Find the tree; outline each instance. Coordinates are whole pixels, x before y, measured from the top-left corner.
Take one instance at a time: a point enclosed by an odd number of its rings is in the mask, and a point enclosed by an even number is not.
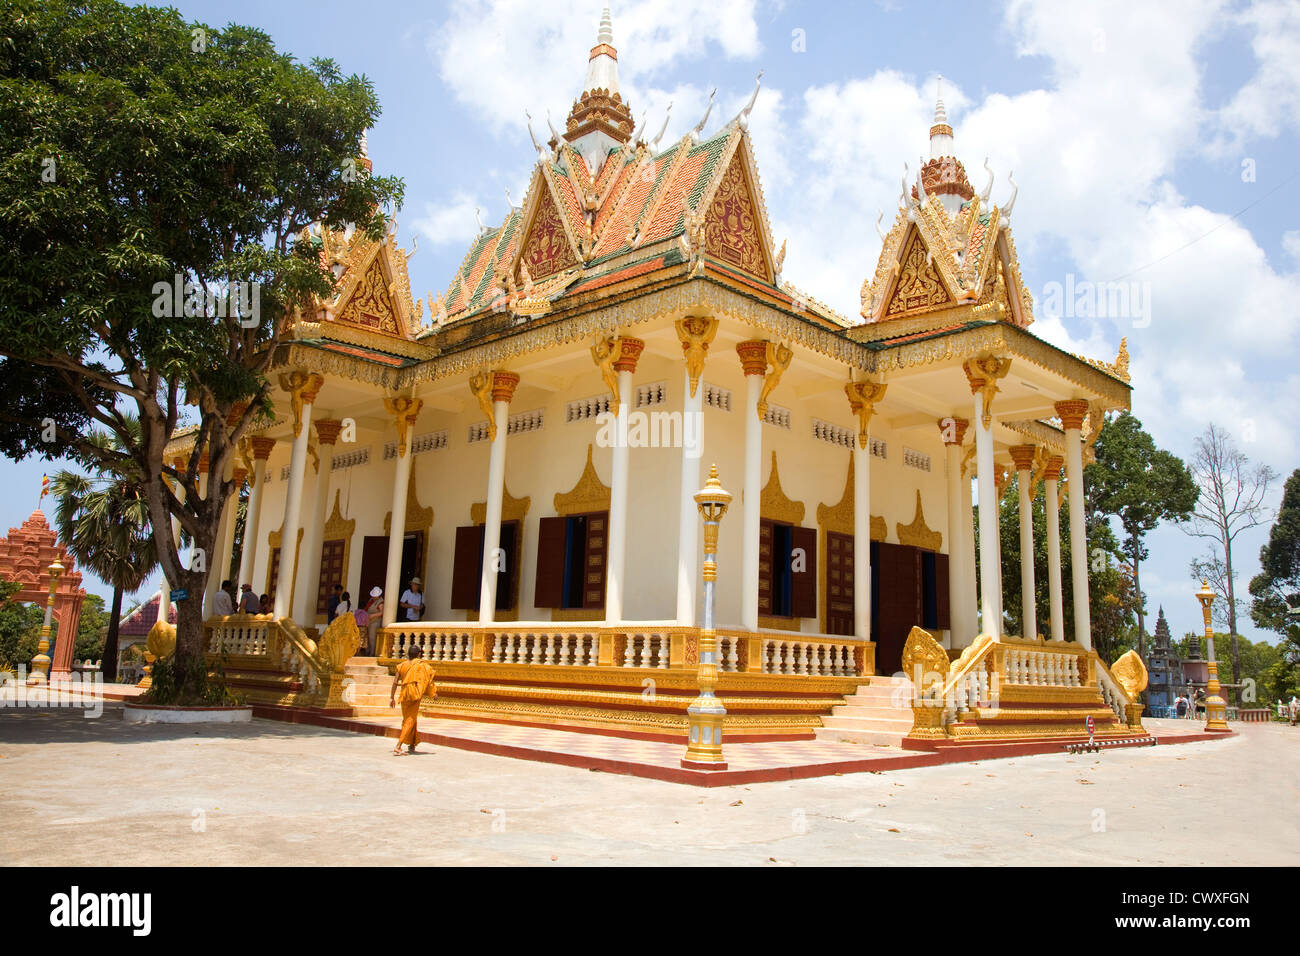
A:
[[[102,651],[104,680],[115,680],[119,625],[124,594],[139,590],[159,564],[148,504],[137,469],[128,458],[113,472],[102,473],[94,478],[66,470],[56,473],[49,487],[56,500],[55,525],[59,537],[77,561],[114,589]],[[98,431],[86,439],[93,444],[121,451],[124,443],[114,437]],[[139,420],[124,415],[127,430],[139,438]]]
[[[298,64],[259,30],[231,24],[222,30],[187,22],[173,9],[120,6],[107,0],[11,0],[0,9],[0,323],[0,373],[17,399],[0,409],[0,451],[10,456],[70,457],[104,475],[138,473],[163,571],[171,588],[189,592],[178,604],[177,673],[193,674],[202,650],[202,600],[209,562],[184,566],[171,529],[174,516],[201,556],[212,555],[224,504],[236,489],[226,473],[238,444],[272,407],[267,371],[293,315],[332,290],[333,279],[309,226],[355,224],[371,239],[380,239],[403,192],[400,179],[370,176],[362,139],[380,111],[371,83],[324,59]],[[163,460],[166,443],[184,426],[193,429],[194,449],[180,468]],[[105,428],[121,445],[103,448],[87,439],[93,427]],[[200,462],[206,458],[212,479],[199,489]],[[128,411],[141,423],[138,436],[128,427]]]
[[[1140,587],[1140,564],[1149,555],[1142,539],[1161,522],[1168,520],[1180,522],[1190,519],[1199,491],[1189,470],[1177,456],[1158,448],[1139,420],[1126,411],[1103,424],[1095,446],[1095,461],[1087,467],[1085,474],[1090,510],[1095,514],[1117,516],[1123,529],[1121,548],[1131,568],[1136,607],[1138,651],[1145,658],[1145,634],[1144,601]]]
[[[1212,540],[1211,557],[1221,559],[1223,566],[1223,596],[1226,602],[1233,668],[1233,683],[1240,683],[1241,670],[1237,623],[1237,609],[1232,550],[1233,542],[1240,533],[1264,523],[1269,517],[1264,503],[1269,487],[1277,475],[1266,464],[1252,465],[1246,455],[1240,451],[1227,433],[1212,423],[1196,440],[1190,468],[1200,493],[1191,521],[1183,526],[1190,535]],[[1239,704],[1239,693],[1234,691],[1234,700]]]
[[[88,659],[92,661],[104,659],[105,681],[113,680],[109,675],[108,664],[104,656],[104,649],[110,624],[110,614],[104,610],[104,601],[98,594],[87,594],[83,600],[79,620],[78,631],[73,656],[75,660],[83,661]]]
[[[1286,481],[1279,510],[1267,543],[1260,550],[1261,571],[1250,581],[1249,590],[1253,599],[1249,609],[1255,625],[1282,634],[1279,656],[1270,673],[1272,692],[1287,698],[1300,681],[1300,469],[1296,469]]]
[[[37,651],[40,630],[44,615],[43,608],[35,604],[13,600],[14,596],[23,587],[18,583],[0,579],[0,672],[29,662]],[[52,621],[52,632],[57,622]]]

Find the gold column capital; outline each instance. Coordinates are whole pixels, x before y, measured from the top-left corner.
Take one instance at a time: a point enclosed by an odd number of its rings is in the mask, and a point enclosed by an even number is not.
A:
[[[874,405],[883,399],[888,385],[866,381],[862,382],[850,382],[845,385],[845,391],[852,413],[859,417],[859,446],[866,451],[868,447],[869,422],[874,412]]]
[[[1013,445],[1008,449],[1017,471],[1033,471],[1037,447],[1031,444]]]
[[[746,376],[766,374],[768,365],[768,342],[764,340],[748,340],[737,343],[736,348],[742,367],[743,374]]]
[[[690,384],[690,396],[695,397],[708,349],[717,333],[719,323],[716,318],[705,316],[688,316],[675,321],[675,328],[684,352]]]
[[[1063,428],[1067,430],[1074,429],[1081,430],[1083,423],[1089,412],[1090,406],[1087,400],[1077,399],[1057,402],[1053,407],[1061,420]]]
[[[293,416],[295,438],[300,437],[302,426],[302,411],[304,404],[314,404],[324,381],[323,375],[302,369],[280,374],[279,379],[280,387],[289,394]]]
[[[274,439],[264,436],[259,435],[255,436],[251,436],[250,442],[253,453],[254,460],[267,460],[273,450],[276,443]]]
[[[408,431],[414,424],[423,406],[423,399],[400,396],[393,398],[384,398],[384,407],[393,418],[398,434],[397,450],[399,458],[405,457]]]
[[[991,406],[993,397],[999,390],[996,382],[1005,377],[1010,369],[1011,359],[998,357],[993,355],[987,355],[967,360],[962,366],[967,377],[973,394],[981,394],[983,398],[981,422],[986,431],[991,427]]]
[[[945,445],[961,446],[964,442],[965,436],[970,423],[969,420],[952,416],[947,416],[936,421]]]
[[[332,446],[337,443],[338,436],[342,429],[343,424],[341,420],[322,420],[314,422],[317,432],[319,444]]]

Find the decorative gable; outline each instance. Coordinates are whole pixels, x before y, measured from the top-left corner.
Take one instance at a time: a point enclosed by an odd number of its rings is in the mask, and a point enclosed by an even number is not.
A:
[[[361,280],[355,287],[336,317],[337,322],[391,335],[398,336],[403,334],[400,328],[395,307],[389,292],[389,285],[380,260],[380,255],[374,255]]]
[[[771,281],[771,274],[763,247],[758,220],[759,213],[748,178],[741,160],[741,151],[737,148],[716,190],[706,213],[704,226],[706,252],[709,256],[767,281]]]
[[[570,243],[558,210],[545,181],[536,179],[535,186],[540,192],[537,209],[522,250],[521,263],[532,279],[540,279],[578,264],[577,258]]]
[[[899,273],[883,315],[886,319],[900,316],[906,313],[924,311],[949,304],[953,301],[953,297],[945,285],[918,232],[913,228],[905,246],[905,250],[899,264]]]

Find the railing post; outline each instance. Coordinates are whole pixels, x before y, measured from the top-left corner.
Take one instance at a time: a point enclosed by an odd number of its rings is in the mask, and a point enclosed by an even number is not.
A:
[[[762,656],[762,639],[756,636],[749,636],[745,638],[744,672],[762,672],[763,665]]]
[[[611,630],[605,629],[600,632],[599,641],[598,666],[615,666],[615,654],[616,634]]]

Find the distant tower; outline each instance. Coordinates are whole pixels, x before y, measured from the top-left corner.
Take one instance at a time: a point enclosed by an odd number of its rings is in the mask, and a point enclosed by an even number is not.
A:
[[[597,176],[610,152],[627,142],[635,128],[630,108],[622,99],[619,88],[617,52],[614,48],[610,12],[607,6],[602,13],[596,45],[590,51],[588,68],[583,90],[568,116],[563,137],[583,158],[593,179]]]
[[[1161,708],[1170,706],[1184,682],[1182,662],[1173,650],[1170,631],[1161,606],[1159,610],[1155,631],[1147,656],[1148,681],[1147,700],[1149,708]],[[1199,657],[1199,647],[1194,651]]]

